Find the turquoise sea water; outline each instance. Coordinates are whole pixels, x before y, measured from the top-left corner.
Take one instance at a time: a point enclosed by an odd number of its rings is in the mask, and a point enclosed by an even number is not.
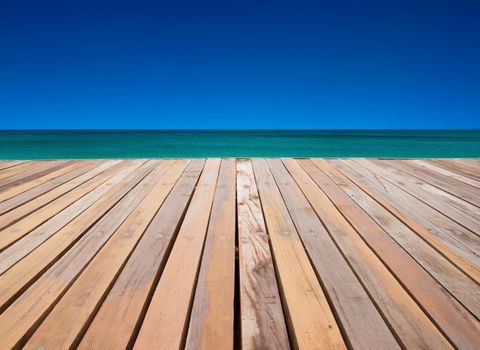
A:
[[[440,131],[412,130],[393,131],[369,130],[214,130],[207,131],[191,130],[82,130],[72,131],[56,130],[54,131],[0,131],[0,159],[81,159],[85,158],[188,157],[392,157],[411,158],[434,157],[480,157],[480,130],[444,130]]]

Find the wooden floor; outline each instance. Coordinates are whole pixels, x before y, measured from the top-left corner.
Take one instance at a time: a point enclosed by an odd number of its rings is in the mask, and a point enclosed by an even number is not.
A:
[[[55,349],[220,349],[402,349],[480,349],[480,159],[395,160],[361,159],[137,159],[131,160],[39,161],[0,161],[0,348]]]

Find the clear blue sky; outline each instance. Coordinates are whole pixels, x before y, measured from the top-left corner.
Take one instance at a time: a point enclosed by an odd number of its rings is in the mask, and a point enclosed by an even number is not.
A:
[[[480,128],[480,1],[443,0],[429,1],[313,1],[119,1],[31,1],[5,0],[0,2],[0,129],[71,128],[318,128]]]

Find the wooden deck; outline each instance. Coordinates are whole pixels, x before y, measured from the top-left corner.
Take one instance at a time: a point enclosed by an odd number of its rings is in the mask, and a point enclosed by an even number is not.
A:
[[[480,349],[480,159],[426,160],[333,159],[137,159],[131,160],[39,161],[2,161],[0,165],[0,348],[53,349],[219,349],[402,349]]]

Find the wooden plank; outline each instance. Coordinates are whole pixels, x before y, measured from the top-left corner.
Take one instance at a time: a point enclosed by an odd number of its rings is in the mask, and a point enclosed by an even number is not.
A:
[[[0,229],[3,229],[39,209],[50,203],[55,204],[54,200],[67,193],[103,172],[116,164],[120,164],[120,161],[105,161],[94,168],[81,175],[54,189],[18,206],[13,197],[12,201],[8,200],[0,204]],[[68,196],[61,199],[68,204]],[[123,165],[117,165],[117,169]]]
[[[393,161],[405,168],[420,169],[415,176],[390,166],[390,160],[312,160],[266,160],[242,161],[210,159],[205,164],[230,169],[222,191],[217,182],[191,189],[198,178],[203,160],[139,161],[115,161],[27,162],[3,169],[0,160],[0,179],[9,183],[0,190],[0,244],[9,228],[20,227],[17,238],[0,251],[0,348],[19,348],[32,339],[27,348],[185,348],[311,348],[328,347],[329,340],[334,346],[351,349],[402,348],[478,348],[480,329],[480,257],[479,208],[440,188],[440,183],[461,183],[463,191],[470,186],[476,195],[480,181],[463,169],[480,173],[480,160],[451,159],[450,168],[433,160]],[[189,163],[164,200],[152,195],[152,188],[160,186],[165,172],[181,161]],[[239,277],[234,269],[235,218],[238,222]],[[96,199],[90,194],[102,186],[111,188]],[[439,181],[438,186],[428,183],[423,171]],[[151,212],[150,219],[137,211],[142,206]],[[321,173],[311,176],[308,164]],[[161,200],[157,212],[150,205]],[[217,209],[210,210],[213,202],[219,202]]]
[[[465,171],[462,169],[464,165],[460,164],[457,164],[453,163],[454,159],[428,159],[427,161],[437,166],[447,170],[472,179],[478,181],[480,181],[480,173],[479,176],[475,175],[476,171],[476,167],[473,167],[473,172]],[[467,163],[467,167],[471,167],[468,165]]]
[[[45,161],[41,162],[32,170],[26,173],[21,172],[16,175],[2,181],[0,188],[0,191],[5,191],[13,187],[16,187],[35,180],[44,176],[52,172],[62,168],[65,164],[69,164],[74,161],[60,160],[54,160],[52,161]]]
[[[443,168],[439,166],[434,163],[427,160],[409,160],[417,165],[430,170],[452,178],[470,185],[480,190],[480,181],[475,180],[468,177],[449,170]]]
[[[0,215],[12,210],[27,202],[31,202],[38,197],[75,178],[87,172],[100,165],[98,161],[89,161],[83,162],[83,161],[79,163],[80,167],[63,175],[57,177],[43,184],[22,193],[4,201],[0,203]]]
[[[32,215],[26,217],[10,226],[0,231],[0,252],[15,242],[23,237],[31,231],[35,229],[52,234],[76,216],[81,206],[87,207],[91,202],[92,197],[87,197],[87,200],[82,200],[83,197],[103,184],[106,184],[109,179],[117,175],[122,176],[121,169],[130,168],[132,163],[125,161],[107,169],[99,175],[76,188],[65,196],[58,199],[37,211]],[[3,217],[0,225],[4,226],[6,222]],[[132,165],[137,166],[139,162],[135,161]]]
[[[371,159],[370,162],[374,162],[377,166],[383,168],[383,171],[388,173],[389,180],[396,181],[395,184],[399,183],[401,187],[429,205],[454,220],[459,224],[467,228],[473,232],[479,232],[480,218],[480,209],[474,205],[440,188],[417,176],[415,176],[407,172],[407,167],[402,164],[398,165],[394,164],[392,160],[388,162]],[[362,163],[365,160],[357,160]]]
[[[17,166],[21,164],[27,163],[29,161],[24,160],[22,161],[2,161],[0,164],[0,171]]]
[[[234,327],[234,295],[235,273],[235,228],[236,220],[235,185],[236,175],[234,159],[222,159],[219,175],[210,217],[207,235],[194,298],[185,349],[233,349],[234,341],[233,335]]]
[[[162,270],[168,255],[168,251],[178,228],[204,164],[204,160],[198,159],[191,161],[184,173],[172,190],[147,230],[113,286],[88,329],[80,344],[78,349],[120,349],[131,348],[156,283],[161,273],[165,274]],[[179,299],[173,301],[172,306],[183,307]],[[176,295],[181,294],[183,290],[175,289],[171,290]],[[163,339],[155,347],[168,341],[170,339]],[[179,270],[176,277],[183,276]],[[197,210],[204,210],[203,206]],[[117,327],[110,327],[113,323]]]
[[[456,237],[458,240],[470,238],[470,242],[474,242],[477,238],[475,233],[480,233],[480,228],[478,220],[459,209],[455,207],[456,203],[455,197],[421,180],[403,173],[399,170],[391,167],[387,163],[378,161],[373,159],[357,159],[354,161],[368,168],[375,169],[376,172],[390,182],[394,184],[403,190],[411,194],[425,203],[456,222],[472,232],[465,231],[461,237]],[[466,242],[467,247],[470,243]]]
[[[254,170],[267,228],[270,238],[280,288],[284,302],[284,310],[286,311],[291,340],[294,347],[303,349],[326,348],[335,348],[339,349],[346,348],[341,334],[327,300],[324,294],[299,237],[294,224],[283,201],[274,179],[264,159],[252,159]]]
[[[480,217],[480,193],[476,188],[453,178],[431,170],[417,166],[416,164],[403,160],[389,160],[384,162],[402,171],[418,178],[423,181],[427,182],[440,189],[451,194],[453,196],[458,198],[456,201],[462,210],[471,215],[478,213],[477,217]],[[469,203],[472,205],[467,205]]]
[[[19,171],[20,169],[13,168],[12,171],[15,174],[12,176],[8,175],[8,177],[4,178],[6,174],[1,174],[0,177],[0,190],[4,190],[11,187],[19,185],[26,182],[34,180],[37,178],[49,173],[49,172],[58,168],[62,166],[66,161],[60,161],[56,160],[54,161],[49,161],[33,162],[24,168]]]
[[[103,215],[133,187],[148,173],[156,166],[157,162],[148,162],[136,171],[132,173],[116,186],[109,194],[98,201],[86,211],[64,227],[53,236],[0,276],[0,311],[4,309],[39,276],[53,264],[57,260]]]
[[[313,209],[280,160],[276,159],[268,162],[271,170],[295,225],[331,303],[337,318],[342,326],[344,336],[348,343],[350,348],[357,349],[401,349],[395,338],[370,298],[343,257]]]
[[[480,205],[475,205],[461,198],[460,194],[455,195],[454,189],[462,187],[460,191],[470,191],[470,197],[479,197],[480,190],[475,187],[444,175],[437,174],[437,177],[442,176],[444,177],[439,183],[445,182],[445,188],[440,188],[440,184],[431,187],[432,193],[436,196],[444,197],[439,202],[445,201],[458,212],[457,216],[462,220],[460,214],[467,215],[469,220],[471,220],[471,216],[480,226]],[[423,181],[428,182],[426,177],[411,164],[405,164],[401,163],[401,166],[408,168],[411,167],[418,173],[414,175],[409,174]],[[420,169],[425,171],[427,170],[422,168]],[[450,191],[446,189],[450,187]],[[413,170],[410,170],[413,174]]]
[[[454,159],[461,163],[462,163],[465,165],[472,167],[472,169],[476,169],[476,170],[480,175],[480,158],[456,158],[458,159]]]
[[[202,174],[178,234],[159,282],[155,289],[134,347],[138,349],[170,349],[181,348],[185,335],[199,264],[206,233],[220,165],[220,159],[209,159]],[[109,322],[104,322],[105,329],[114,339],[115,333],[110,330]],[[103,337],[99,335],[88,338],[95,343],[99,343]],[[91,348],[89,343],[85,342],[84,349],[105,348],[101,346]],[[123,337],[128,339],[128,335],[132,333],[131,329],[121,329],[127,333]],[[118,347],[116,342],[114,348],[125,349],[125,342]]]
[[[480,287],[461,272],[429,246],[392,215],[357,187],[324,159],[315,159],[314,163],[324,172],[323,181],[328,182],[333,181],[338,187],[332,186],[321,186],[331,198],[335,197],[335,202],[341,213],[360,234],[369,245],[409,291],[410,293],[456,346],[460,348],[475,348],[480,346],[480,324],[475,317],[471,315],[467,309],[475,315],[480,317]],[[464,306],[459,303],[452,295],[456,297]]]
[[[63,164],[58,168],[37,178],[34,180],[23,183],[13,187],[6,187],[0,188],[0,202],[2,202],[17,195],[53,180],[58,177],[83,166],[83,162],[77,161],[63,163]]]
[[[150,192],[119,228],[114,236],[109,240],[59,301],[27,342],[24,349],[38,349],[38,347],[52,348],[66,348],[75,347],[99,306],[136,245],[151,222],[167,196],[188,164],[188,160],[175,160],[173,165],[166,171],[158,176],[158,181]]]
[[[331,161],[342,173],[353,181],[364,191],[400,220],[414,231],[437,251],[458,267],[478,283],[480,283],[480,260],[476,254],[456,240],[447,231],[460,232],[464,228],[451,221],[435,210],[399,188],[377,175],[372,171],[350,160],[336,161]]]
[[[373,300],[398,337],[404,347],[409,348],[430,348],[435,349],[452,348],[448,341],[426,315],[382,262],[338,210],[335,205],[339,199],[329,197],[325,192],[330,185],[317,175],[322,172],[309,160],[302,160],[298,161],[308,174],[295,166],[295,161],[285,161],[287,168],[296,180],[305,195],[333,238]],[[312,180],[320,187],[313,187]],[[348,210],[354,210],[350,204]],[[308,187],[303,184],[310,183]]]
[[[30,161],[20,165],[0,171],[0,186],[2,186],[2,182],[11,177],[14,176],[25,174],[27,174],[34,169],[39,167],[46,163],[51,163],[51,161],[41,162],[34,161]],[[21,177],[17,177],[17,179],[19,178]]]
[[[477,168],[470,165],[459,162],[452,159],[432,159],[431,161],[435,163],[448,170],[458,173],[462,175],[467,176],[475,180],[480,181],[480,173]]]
[[[40,323],[55,304],[91,260],[116,231],[125,220],[152,189],[159,175],[171,166],[169,162],[160,163],[156,162],[148,162],[142,167],[147,173],[156,167],[154,171],[149,173],[145,178],[136,178],[132,175],[133,185],[141,181],[123,198],[110,211],[82,236],[76,244],[69,250],[0,316],[0,324],[7,322],[14,332],[7,341],[15,344],[29,337],[34,328]],[[15,267],[23,263],[25,273],[32,273],[28,268],[33,266],[32,263],[53,260],[57,255],[59,250],[68,245],[69,235],[64,235],[64,242],[59,240],[60,236],[56,235],[55,240],[49,240]],[[81,227],[76,227],[75,231],[81,231]],[[37,254],[43,250],[43,255]],[[11,333],[7,327],[6,332]]]
[[[0,275],[48,239],[63,227],[76,218],[91,206],[96,204],[99,199],[103,200],[119,194],[115,193],[109,195],[109,191],[114,190],[116,185],[124,183],[124,179],[130,174],[136,171],[141,165],[141,161],[134,161],[113,177],[89,193],[57,215],[14,243],[5,250],[0,253]],[[98,210],[94,213],[97,215],[103,212]]]
[[[466,164],[473,166],[473,167],[478,169],[479,172],[480,170],[480,158],[455,158]],[[453,159],[455,159],[454,157]]]
[[[252,166],[250,160],[237,160],[237,211],[239,254],[240,314],[241,322],[241,343],[242,349],[289,349],[290,345],[279,292],[273,264],[273,259],[269,244],[269,239],[266,229]]]

